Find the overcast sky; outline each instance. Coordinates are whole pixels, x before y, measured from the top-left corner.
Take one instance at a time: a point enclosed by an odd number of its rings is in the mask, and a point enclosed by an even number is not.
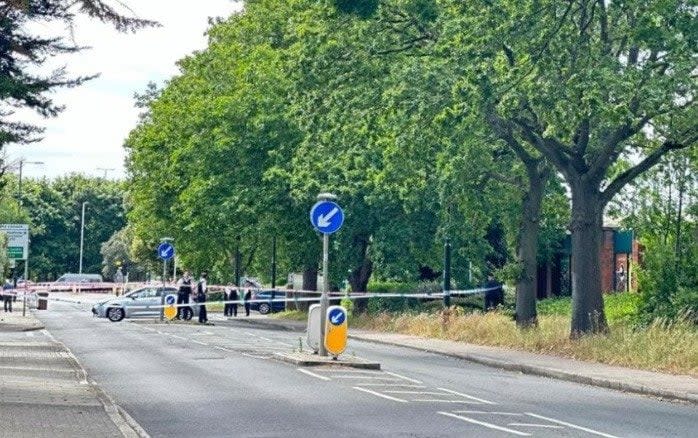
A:
[[[206,47],[206,32],[209,17],[227,16],[241,9],[241,5],[233,0],[201,0],[196,2],[180,0],[127,0],[127,4],[141,17],[159,21],[163,27],[139,31],[135,34],[121,34],[106,25],[84,19],[76,26],[75,39],[79,45],[90,45],[91,49],[61,58],[59,62],[75,75],[101,73],[100,77],[77,88],[59,90],[52,95],[55,101],[67,107],[57,118],[44,120],[33,115],[22,113],[23,117],[47,128],[42,142],[19,146],[9,145],[7,149],[8,160],[23,158],[30,161],[42,161],[43,165],[25,165],[25,175],[53,177],[75,172],[102,177],[108,168],[108,178],[123,178],[125,154],[122,143],[137,121],[138,110],[133,105],[135,92],[141,92],[150,80],[160,84],[178,72],[174,63],[187,54]]]

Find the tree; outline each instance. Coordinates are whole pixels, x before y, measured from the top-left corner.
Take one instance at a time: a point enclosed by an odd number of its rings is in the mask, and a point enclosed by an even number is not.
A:
[[[591,0],[557,2],[532,0],[490,3],[475,1],[441,3],[439,47],[450,51],[453,61],[467,60],[462,68],[470,86],[466,96],[477,98],[501,127],[545,159],[563,175],[571,193],[572,214],[571,223],[573,255],[572,278],[573,307],[571,335],[607,331],[602,298],[599,254],[603,209],[621,188],[657,163],[661,157],[673,150],[693,146],[698,139],[697,114],[694,98],[697,87],[695,77],[698,30],[695,26],[696,12],[689,1],[675,0],[662,2],[640,1],[623,3]],[[621,156],[637,157],[632,165],[622,172],[614,173],[614,165]]]
[[[25,143],[37,140],[42,128],[19,120],[12,117],[16,109],[25,108],[33,110],[45,117],[56,116],[63,107],[53,102],[49,94],[54,88],[77,86],[95,76],[69,78],[63,68],[55,70],[46,76],[37,72],[49,58],[61,54],[79,52],[82,48],[70,41],[69,35],[53,36],[41,36],[34,24],[56,23],[64,26],[65,30],[72,29],[78,16],[83,15],[113,25],[118,31],[133,31],[146,26],[154,26],[155,22],[131,17],[126,7],[120,1],[102,0],[10,0],[0,3],[0,149],[7,143]]]

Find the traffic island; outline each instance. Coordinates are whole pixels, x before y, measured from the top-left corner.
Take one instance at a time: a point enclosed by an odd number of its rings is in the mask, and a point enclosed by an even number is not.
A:
[[[43,323],[42,323],[30,312],[26,312],[26,316],[22,316],[22,309],[20,303],[19,309],[15,308],[15,311],[11,312],[0,313],[0,332],[17,332],[41,330],[45,328]]]
[[[324,357],[314,354],[300,352],[288,353],[282,353],[278,352],[274,355],[279,360],[299,366],[305,367],[322,366],[327,366],[346,367],[362,369],[379,370],[381,369],[380,363],[370,361],[360,358],[352,356],[339,356],[336,360],[329,356]]]

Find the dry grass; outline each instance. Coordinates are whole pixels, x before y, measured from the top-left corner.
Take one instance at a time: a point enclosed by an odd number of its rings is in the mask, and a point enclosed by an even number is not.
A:
[[[510,317],[495,312],[486,314],[476,313],[464,314],[454,309],[450,313],[388,314],[361,316],[352,319],[351,326],[372,330],[393,332],[493,346],[500,346],[534,352],[558,355],[578,359],[649,370],[691,375],[698,378],[698,330],[689,322],[668,323],[659,321],[644,329],[635,329],[626,322],[612,322],[610,335],[591,335],[575,340],[569,339],[569,317],[558,315],[540,316],[538,328],[519,330]]]

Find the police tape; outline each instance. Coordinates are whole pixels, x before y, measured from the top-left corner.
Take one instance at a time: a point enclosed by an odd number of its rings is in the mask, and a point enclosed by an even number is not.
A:
[[[499,289],[499,286],[489,288],[481,288],[432,293],[356,293],[329,295],[328,300],[334,301],[379,298],[429,299],[441,299],[447,296],[455,298],[465,296],[475,295]],[[133,309],[158,309],[172,307],[177,308],[181,307],[204,306],[216,304],[224,304],[242,305],[256,303],[284,303],[318,302],[322,297],[306,297],[300,298],[287,296],[288,290],[277,292],[286,296],[279,298],[265,298],[209,301],[201,302],[193,301],[184,303],[160,304],[130,304],[126,307]],[[94,306],[109,306],[111,301],[118,299],[126,300],[127,296],[116,297],[102,302],[95,302],[54,297],[44,297],[31,292],[26,294],[37,300],[42,300]],[[119,306],[115,303],[110,305]],[[132,299],[136,301],[137,297]]]

